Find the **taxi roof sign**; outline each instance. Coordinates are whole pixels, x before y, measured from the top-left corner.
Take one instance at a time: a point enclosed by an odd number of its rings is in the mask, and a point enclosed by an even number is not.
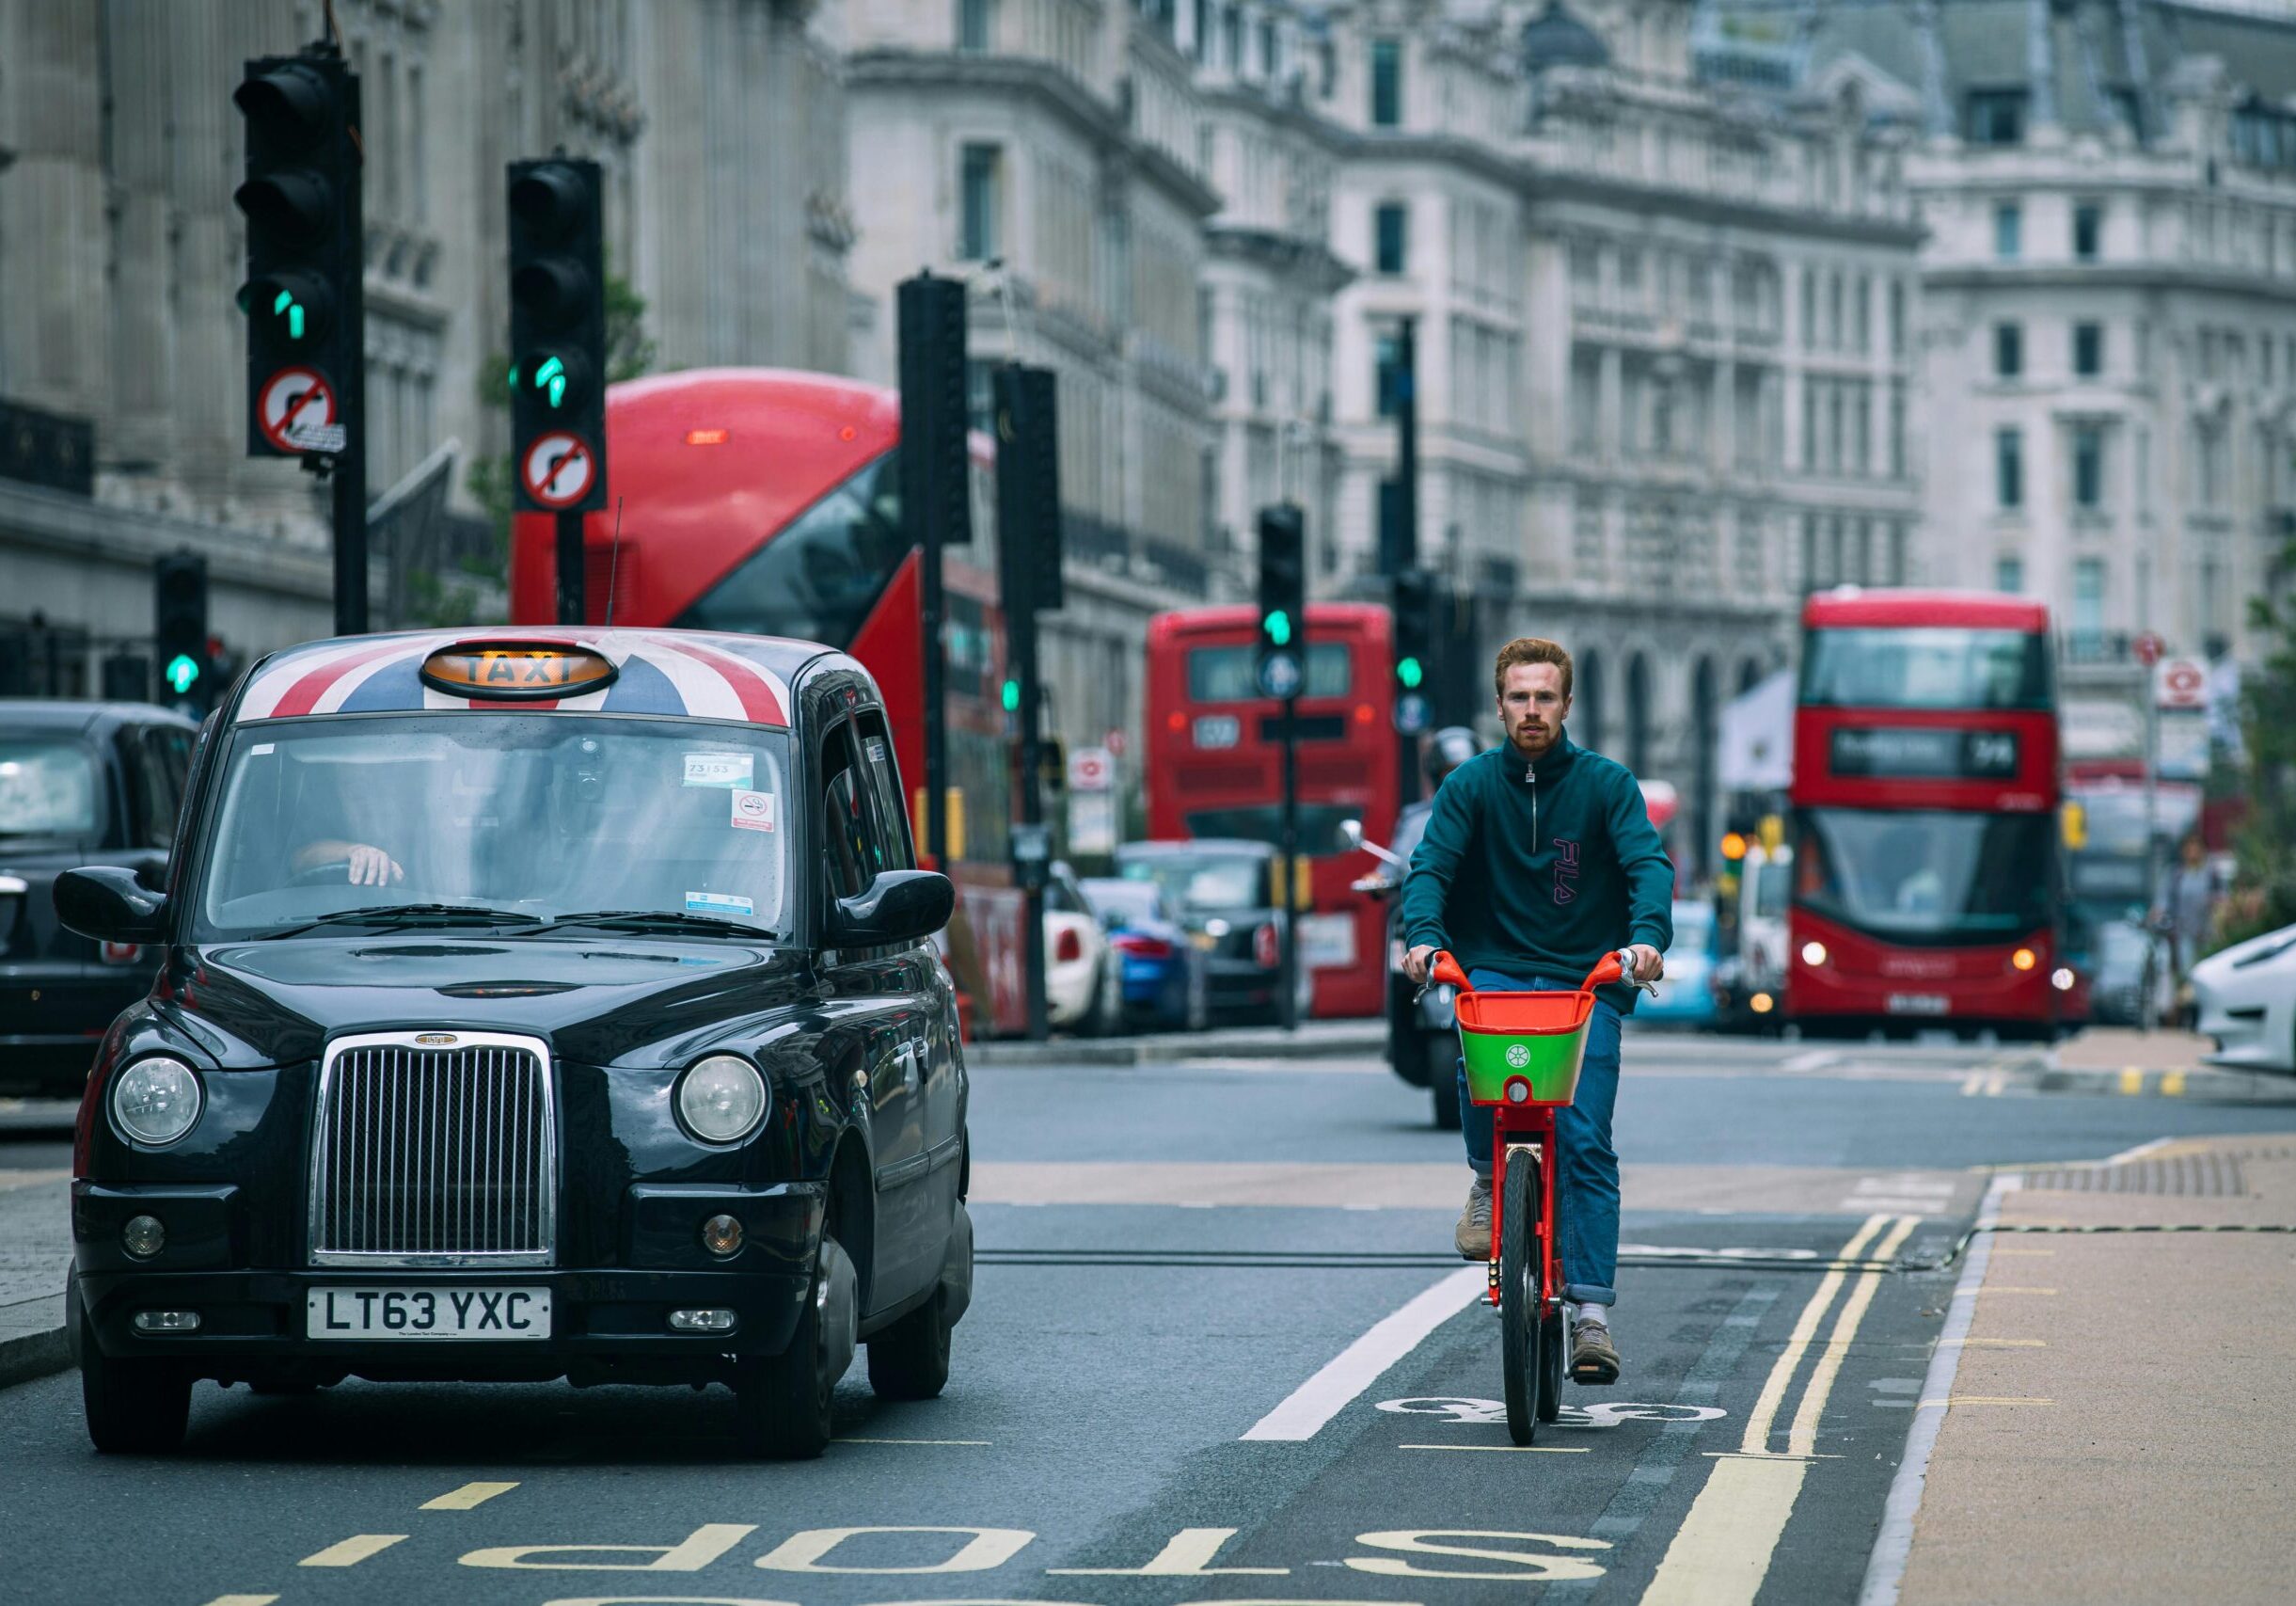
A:
[[[616,665],[602,654],[585,646],[515,642],[458,643],[435,650],[424,659],[420,671],[421,682],[443,692],[489,700],[554,699],[604,690],[617,676]]]

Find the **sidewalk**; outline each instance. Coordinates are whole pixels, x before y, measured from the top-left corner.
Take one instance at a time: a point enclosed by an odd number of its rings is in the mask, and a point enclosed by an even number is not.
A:
[[[1956,1308],[1971,1311],[1962,1343],[1941,1346],[1919,1409],[1940,1413],[1896,1599],[1906,1606],[2082,1606],[2107,1600],[2288,1601],[2295,1546],[2296,1335],[2288,1321],[2296,1226],[2296,1139],[2268,1137],[2165,1144],[2122,1165],[2031,1172],[1999,1199],[1998,1221],[2007,1230],[1979,1234]],[[2170,1226],[2236,1229],[2206,1232],[2127,1232]],[[1870,1576],[1867,1601],[1892,1599]]]
[[[1272,1026],[1218,1028],[1194,1033],[1176,1032],[1096,1039],[1064,1036],[1040,1043],[1022,1041],[967,1042],[964,1052],[968,1065],[979,1067],[1052,1065],[1122,1066],[1217,1058],[1321,1058],[1386,1057],[1386,1027],[1384,1018],[1304,1021],[1291,1034]]]
[[[63,1323],[63,1290],[71,1255],[69,1170],[0,1169],[0,1387],[59,1370],[69,1363]]]
[[[2088,1027],[2051,1049],[2037,1084],[2043,1091],[2147,1094],[2222,1102],[2296,1103],[2296,1076],[2205,1064],[2204,1058],[2215,1046],[2209,1038],[2191,1032],[2165,1029],[2147,1032],[2123,1027]]]

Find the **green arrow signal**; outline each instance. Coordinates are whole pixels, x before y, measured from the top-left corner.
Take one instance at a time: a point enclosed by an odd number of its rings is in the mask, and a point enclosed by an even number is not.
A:
[[[201,671],[199,664],[190,655],[179,654],[164,669],[164,677],[170,688],[179,695],[188,693],[199,677]]]
[[[1289,646],[1291,637],[1291,624],[1287,612],[1282,610],[1273,610],[1263,619],[1263,633],[1269,642],[1277,646]]]

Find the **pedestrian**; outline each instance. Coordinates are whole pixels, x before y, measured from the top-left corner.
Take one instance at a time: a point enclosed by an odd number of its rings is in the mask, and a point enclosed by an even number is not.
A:
[[[2189,1007],[2190,975],[2214,931],[2219,892],[2215,874],[2208,863],[2204,844],[2196,831],[2181,840],[2178,865],[2172,869],[2165,888],[2163,915],[2174,945],[2173,964],[2177,980],[2177,1004],[2180,1018]]]
[[[1570,653],[1553,641],[1522,637],[1501,649],[1495,667],[1495,690],[1507,744],[1463,762],[1442,784],[1403,886],[1406,975],[1424,985],[1437,949],[1452,951],[1478,990],[1572,991],[1607,953],[1626,947],[1632,963],[1627,980],[1598,993],[1575,1102],[1556,1111],[1563,1296],[1574,1304],[1570,1373],[1579,1383],[1610,1384],[1619,1375],[1620,1357],[1610,1333],[1619,1229],[1619,1166],[1610,1132],[1619,1074],[1621,1017],[1632,1009],[1635,982],[1656,980],[1670,942],[1673,871],[1635,778],[1622,764],[1572,743],[1567,733],[1573,668]],[[1463,1125],[1474,1179],[1454,1239],[1463,1258],[1487,1258],[1492,1226],[1492,1122],[1490,1112],[1467,1102],[1463,1061],[1458,1068]]]

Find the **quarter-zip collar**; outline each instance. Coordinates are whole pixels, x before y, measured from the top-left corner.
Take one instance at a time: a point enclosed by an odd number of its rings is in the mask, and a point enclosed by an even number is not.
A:
[[[1517,750],[1509,742],[1508,755],[1510,762],[1520,766],[1520,780],[1526,784],[1534,785],[1558,779],[1573,761],[1579,751],[1570,739],[1566,725],[1559,734],[1556,740],[1542,756],[1535,760],[1525,760]]]

